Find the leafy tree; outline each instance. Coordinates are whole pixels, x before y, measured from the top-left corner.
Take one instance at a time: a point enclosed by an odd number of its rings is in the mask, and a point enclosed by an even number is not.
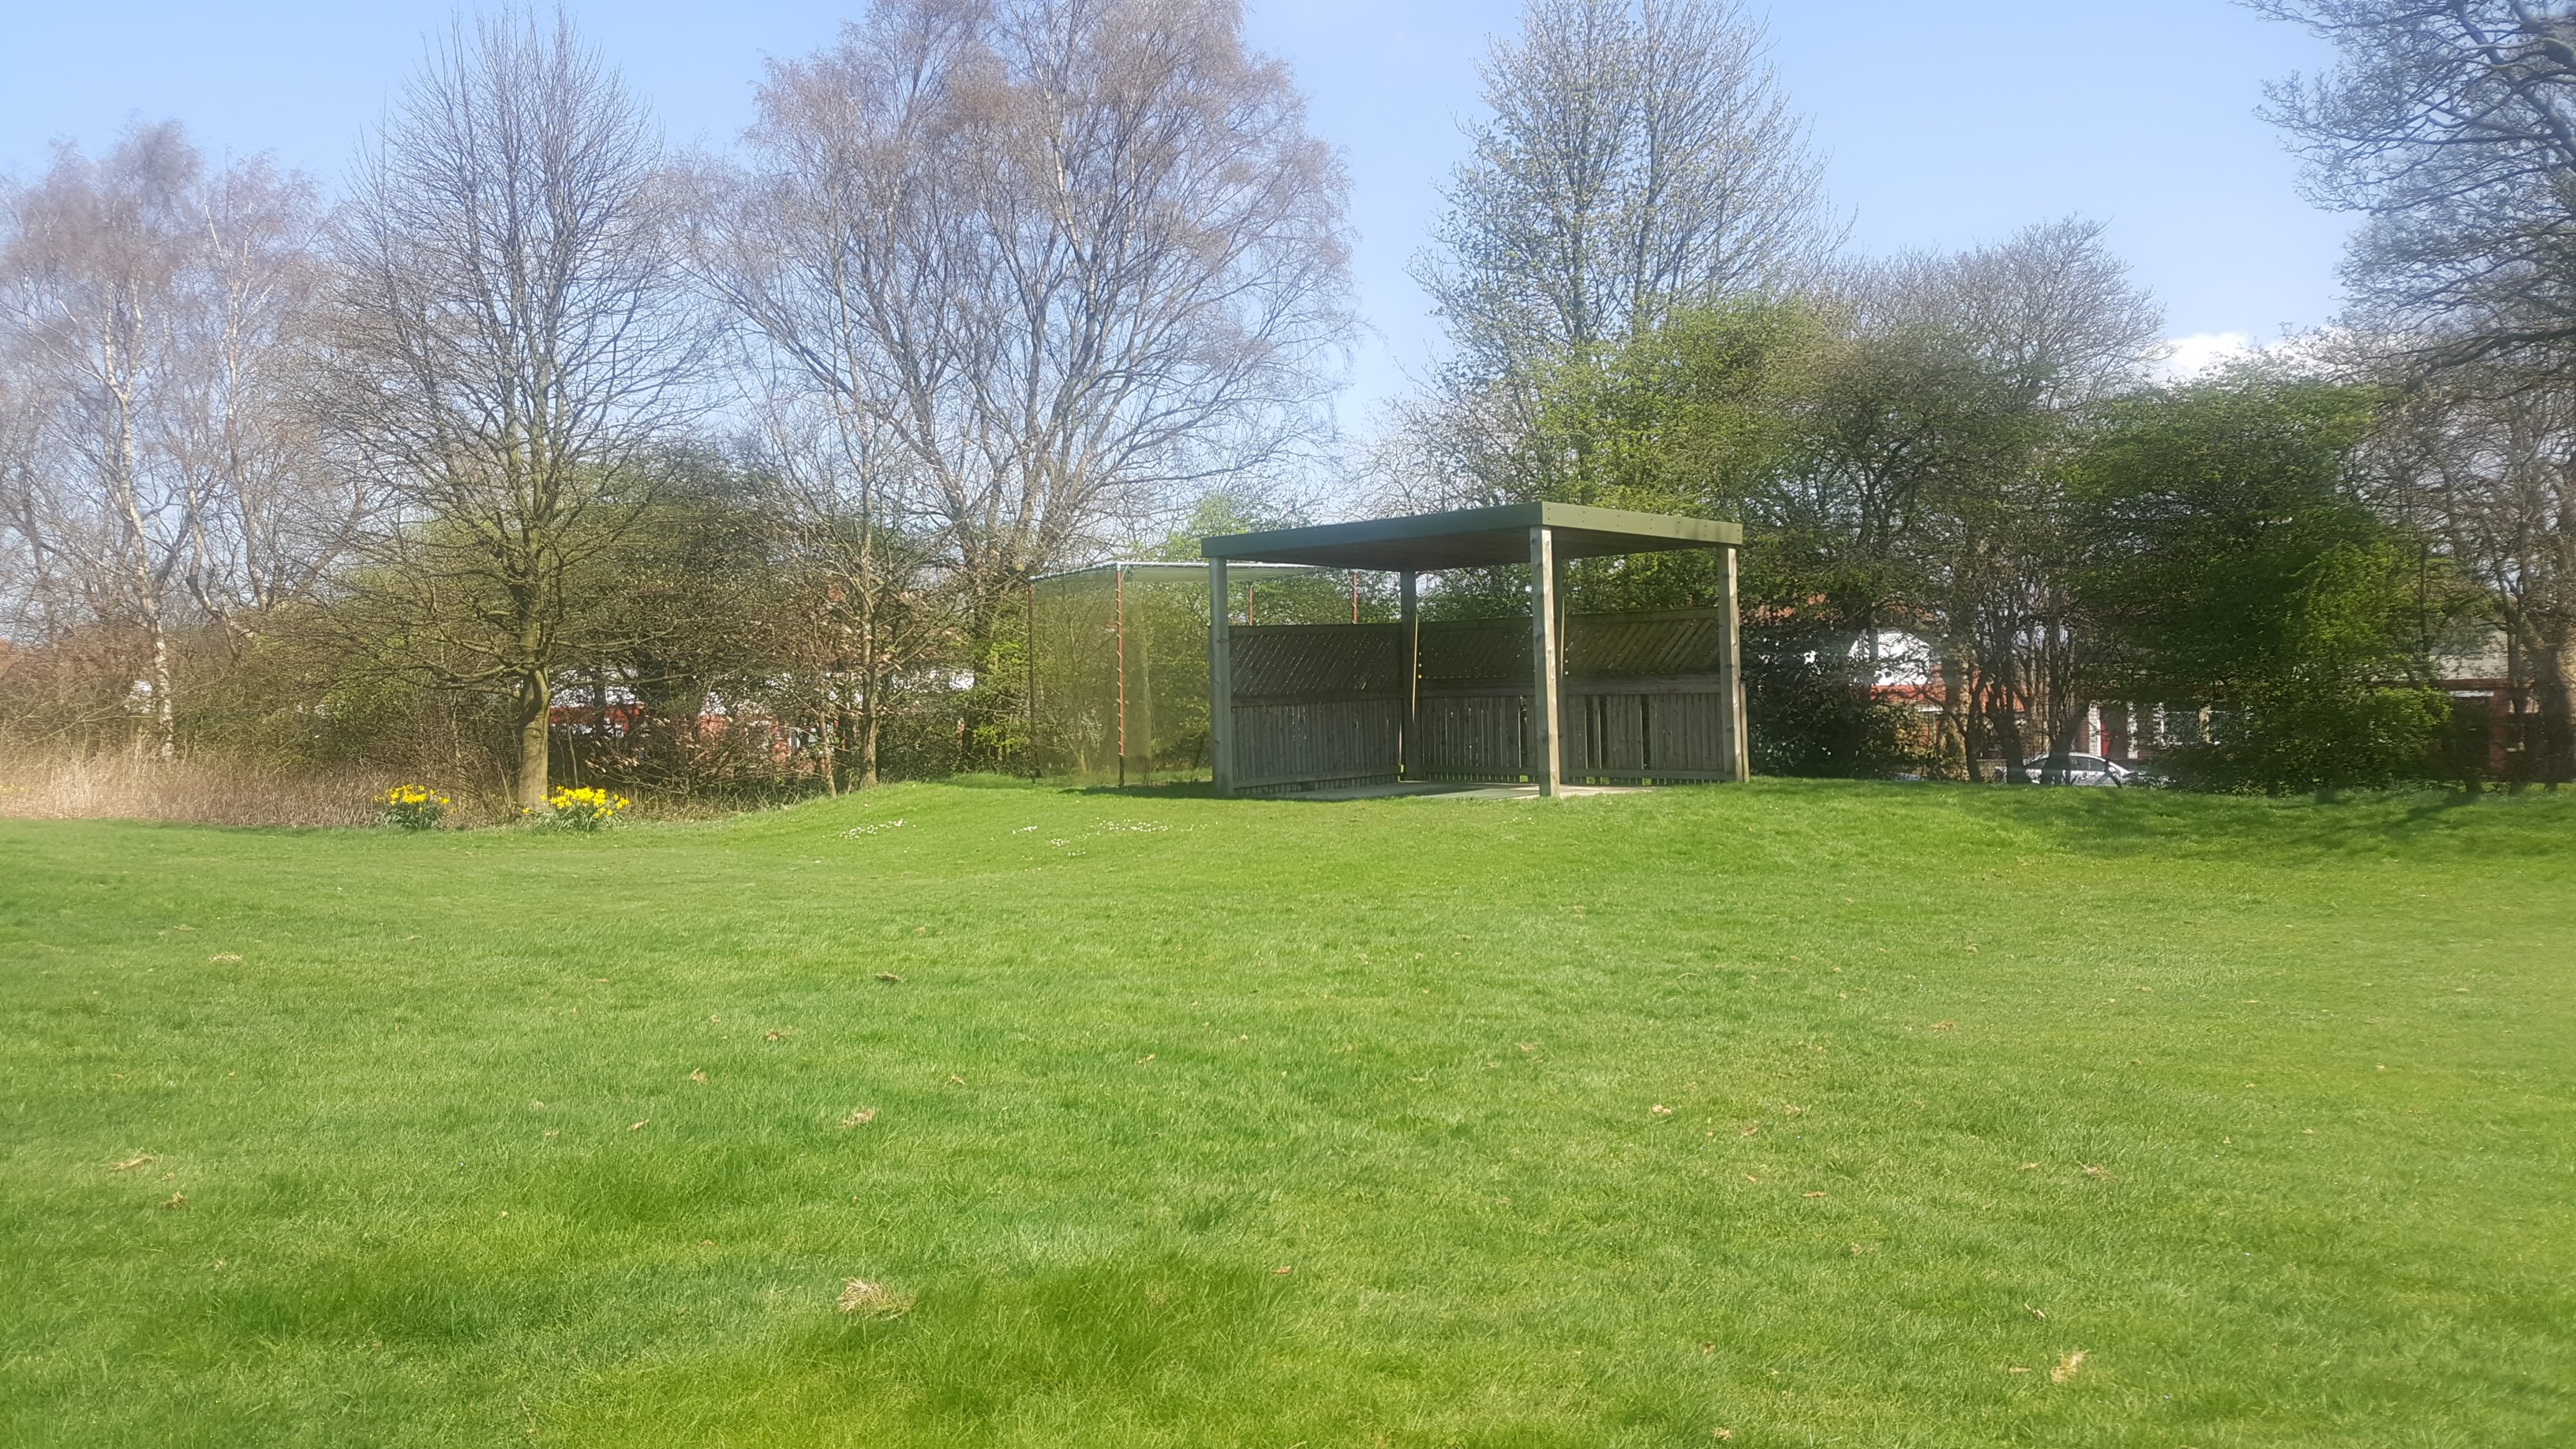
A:
[[[1749,531],[1742,588],[1748,703],[1756,767],[1773,774],[1878,774],[1899,763],[1894,722],[1873,704],[1867,652],[1873,617],[1891,617],[1906,514],[1925,459],[1958,442],[1958,398],[1928,383],[1909,340],[1859,338],[1848,316],[1811,303],[1741,298],[1680,312],[1596,361],[1578,357],[1549,371],[1537,389],[1523,485],[1537,498],[1742,520]],[[1721,591],[1710,556],[1691,552],[1578,562],[1568,567],[1569,590],[1578,607],[1642,609],[1705,606]],[[1491,585],[1517,596],[1517,574]]]
[[[2350,486],[2351,459],[2373,424],[2376,398],[2361,388],[2256,367],[2120,401],[2077,468],[2088,556],[2080,587],[2106,638],[2101,680],[2116,696],[2206,707],[2212,716],[2208,738],[2184,745],[2172,760],[2183,779],[2216,788],[2272,792],[2382,785],[2421,773],[2447,713],[2447,699],[2421,683],[2427,672],[2416,650],[2416,568],[2400,534],[2367,507]]]

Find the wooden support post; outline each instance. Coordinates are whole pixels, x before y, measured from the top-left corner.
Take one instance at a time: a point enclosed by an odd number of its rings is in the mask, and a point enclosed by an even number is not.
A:
[[[1409,569],[1401,572],[1399,611],[1400,648],[1403,672],[1403,698],[1398,769],[1399,779],[1424,779],[1425,765],[1419,734],[1420,637],[1418,609],[1418,573]]]
[[[1127,693],[1124,579],[1124,565],[1115,565],[1113,569],[1116,684],[1116,716],[1117,785],[1125,788],[1128,750],[1127,729]]]
[[[1742,670],[1739,607],[1739,548],[1728,546],[1720,548],[1723,599],[1718,670],[1721,693],[1720,745],[1727,778],[1740,783],[1749,779],[1749,751],[1745,689]]]
[[[1555,796],[1561,787],[1562,759],[1560,696],[1561,650],[1557,575],[1553,530],[1543,525],[1531,528],[1531,604],[1533,628],[1533,690],[1531,698],[1531,757],[1527,766],[1542,796]]]
[[[1031,780],[1037,780],[1040,774],[1038,750],[1037,651],[1034,581],[1033,577],[1025,583],[1026,623],[1024,638],[1024,653],[1026,668],[1026,691],[1025,705],[1027,728],[1025,750]],[[832,766],[827,761],[827,774]]]
[[[1210,743],[1212,782],[1218,795],[1231,794],[1233,783],[1233,697],[1230,650],[1230,594],[1227,562],[1222,557],[1208,560],[1211,603],[1209,662],[1210,666]]]

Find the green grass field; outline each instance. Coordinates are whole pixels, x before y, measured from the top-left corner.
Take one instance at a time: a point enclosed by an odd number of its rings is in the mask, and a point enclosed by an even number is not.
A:
[[[1225,1445],[1744,1445],[2500,1446],[2576,1444],[2576,799],[2277,802],[2163,794],[1771,783],[1543,803],[1410,800],[1331,805],[919,785],[717,823],[640,825],[603,835],[246,830],[0,821],[0,1433],[10,1444]]]

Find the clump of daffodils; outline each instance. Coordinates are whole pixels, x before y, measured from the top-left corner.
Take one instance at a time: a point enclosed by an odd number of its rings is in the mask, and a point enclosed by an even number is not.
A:
[[[388,789],[383,798],[382,823],[405,831],[424,831],[434,828],[441,822],[451,803],[450,798],[427,787],[415,784],[402,784]]]
[[[611,823],[633,803],[627,797],[611,794],[603,789],[557,787],[548,798],[552,822],[560,827],[595,832]]]

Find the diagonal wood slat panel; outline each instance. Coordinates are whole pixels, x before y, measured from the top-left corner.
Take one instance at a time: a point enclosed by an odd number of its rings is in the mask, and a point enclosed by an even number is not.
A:
[[[1395,624],[1237,626],[1231,630],[1236,701],[1314,700],[1360,696],[1397,696],[1402,688],[1402,642]]]
[[[1649,613],[1574,615],[1568,619],[1565,669],[1569,678],[1712,674],[1720,667],[1726,619],[1722,610],[1700,609]]]

